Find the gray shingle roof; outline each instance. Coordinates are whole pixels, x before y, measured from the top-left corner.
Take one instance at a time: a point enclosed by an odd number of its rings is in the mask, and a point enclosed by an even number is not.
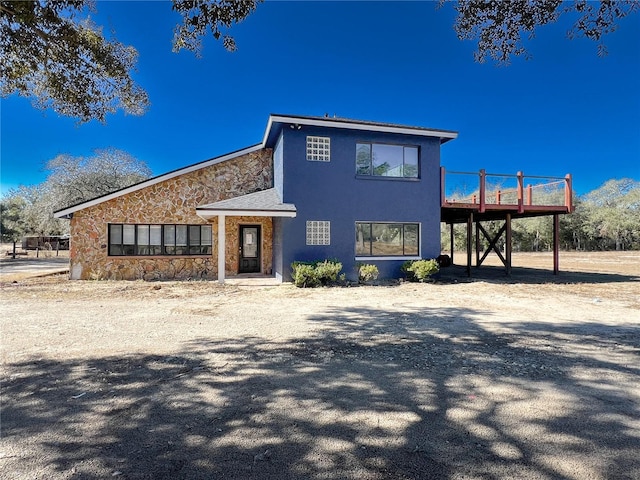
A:
[[[205,205],[198,206],[196,210],[230,210],[253,211],[285,211],[296,212],[296,208],[294,204],[283,203],[278,192],[274,187],[263,191],[260,191],[245,195]]]

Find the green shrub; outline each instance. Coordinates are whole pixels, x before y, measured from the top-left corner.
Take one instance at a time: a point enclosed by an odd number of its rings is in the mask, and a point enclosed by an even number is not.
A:
[[[313,287],[320,285],[327,285],[336,282],[339,274],[342,269],[342,263],[334,259],[329,259],[312,262],[308,262],[296,261],[291,264],[293,281],[295,285],[302,288]]]
[[[419,260],[413,261],[411,265],[407,269],[408,272],[412,272],[417,280],[421,282],[425,281],[432,275],[439,271],[439,267],[436,260],[432,259],[428,260]]]
[[[379,274],[378,266],[371,264],[363,264],[359,266],[358,272],[359,276],[359,280],[365,282],[372,281],[377,279]]]
[[[334,260],[325,260],[320,262],[316,262],[315,267],[315,272],[319,281],[322,285],[326,285],[331,283],[336,282],[339,274],[342,269],[342,263],[338,261]]]
[[[403,263],[401,267],[401,271],[405,276],[408,281],[413,282],[417,281],[415,274],[411,269],[411,267],[415,261],[413,260],[408,260]]]
[[[301,262],[295,262],[295,264],[292,264],[293,274],[293,279],[295,286],[303,288],[319,286],[320,282],[315,267],[311,265]]]

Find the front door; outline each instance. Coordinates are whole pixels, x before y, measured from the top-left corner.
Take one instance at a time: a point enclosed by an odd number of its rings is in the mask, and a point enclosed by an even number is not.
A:
[[[239,273],[253,273],[260,272],[261,268],[260,254],[261,236],[260,225],[240,225],[240,243]]]

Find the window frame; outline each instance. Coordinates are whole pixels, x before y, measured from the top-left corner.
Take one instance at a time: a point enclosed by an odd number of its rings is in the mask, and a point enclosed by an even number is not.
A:
[[[393,180],[414,181],[420,180],[420,167],[421,163],[420,152],[420,145],[412,144],[391,143],[383,142],[361,141],[356,141],[355,154],[355,174],[357,178]],[[403,149],[402,164],[402,176],[392,175],[377,175],[373,173],[374,169],[373,160],[373,150],[375,145],[396,147],[400,147]],[[406,164],[406,150],[408,148],[415,149],[417,158],[416,172],[416,176],[405,176],[404,172]],[[365,146],[365,145],[369,147],[369,173],[360,173],[360,168],[358,164],[358,151],[360,146]]]
[[[155,257],[162,256],[166,257],[183,256],[211,256],[213,252],[213,236],[211,224],[158,224],[142,223],[138,224],[116,223],[109,223],[107,231],[107,255],[111,257]],[[133,243],[124,243],[124,235],[125,227],[133,227]],[[152,243],[151,232],[160,226],[160,244]],[[199,228],[199,239],[196,244],[192,239],[192,228]],[[186,240],[178,242],[178,231],[184,230]],[[210,233],[203,235],[203,229],[208,229]],[[112,241],[119,235],[120,242]],[[119,227],[120,232],[116,233]],[[142,233],[146,230],[147,234]]]
[[[355,221],[355,239],[354,250],[356,260],[401,260],[420,259],[421,245],[421,222],[391,222],[369,221]],[[394,254],[386,255],[373,253],[373,242],[371,241],[373,225],[402,225],[402,254]],[[369,225],[369,254],[358,252],[358,225]],[[417,228],[417,253],[406,253],[405,226],[412,226]]]

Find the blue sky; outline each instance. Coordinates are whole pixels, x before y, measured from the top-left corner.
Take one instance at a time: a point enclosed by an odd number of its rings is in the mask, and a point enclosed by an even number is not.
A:
[[[224,50],[221,43],[206,39],[200,60],[189,52],[171,53],[172,30],[181,17],[171,11],[169,2],[98,2],[93,19],[108,31],[114,29],[119,40],[138,48],[139,58],[135,79],[148,91],[152,105],[144,116],[112,115],[105,126],[95,121],[78,126],[75,120],[34,109],[28,99],[12,96],[1,100],[1,171],[2,193],[19,184],[31,185],[45,180],[44,163],[61,153],[87,157],[95,149],[115,146],[146,162],[156,175],[260,142],[270,113],[337,116],[454,130],[460,137],[442,147],[442,164],[450,170],[475,171],[484,167],[488,172],[554,176],[574,175],[574,189],[580,194],[593,190],[609,178],[630,177],[640,181],[640,14],[621,20],[618,30],[604,39],[610,54],[602,59],[596,55],[596,44],[586,39],[566,39],[570,19],[538,29],[536,38],[526,43],[533,59],[515,59],[507,68],[473,62],[474,42],[457,40],[453,28],[455,13],[450,5],[438,10],[432,2],[268,2],[231,31],[240,47],[234,54]]]

